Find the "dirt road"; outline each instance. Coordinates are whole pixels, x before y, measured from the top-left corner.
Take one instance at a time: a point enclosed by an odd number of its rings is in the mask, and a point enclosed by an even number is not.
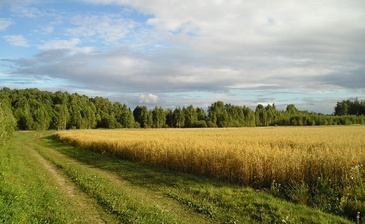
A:
[[[33,142],[25,141],[23,146],[25,150],[29,150],[31,153],[47,171],[47,175],[57,184],[59,191],[63,192],[64,196],[68,198],[68,202],[75,212],[80,215],[78,218],[77,222],[86,223],[118,223],[118,220],[112,215],[105,212],[103,208],[97,204],[96,200],[85,193],[81,190],[65,175],[63,171],[42,156],[36,149],[42,146],[36,145],[37,141]]]

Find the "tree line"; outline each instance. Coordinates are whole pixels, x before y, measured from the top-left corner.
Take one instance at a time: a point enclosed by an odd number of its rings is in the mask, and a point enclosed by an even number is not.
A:
[[[337,102],[336,107],[335,105],[335,110],[334,114],[339,116],[346,115],[364,115],[365,113],[365,101],[361,101],[361,103],[357,98],[353,101],[347,100],[340,101],[342,102]]]
[[[13,116],[10,105],[10,102],[5,99],[1,99],[0,102],[0,146],[4,145],[7,139],[9,139],[15,129],[16,123],[16,121],[14,117]]]
[[[125,104],[117,102],[111,102],[108,98],[98,97],[93,98],[83,95],[59,91],[55,92],[42,91],[37,89],[26,89],[22,90],[3,88],[0,92],[1,109],[0,114],[0,125],[4,127],[5,121],[13,119],[17,130],[46,130],[50,129],[61,130],[67,129],[118,128],[169,128],[216,127],[246,127],[269,126],[296,126],[319,125],[338,125],[365,124],[365,102],[356,100],[338,102],[334,109],[334,114],[328,115],[299,110],[292,104],[288,105],[285,110],[278,110],[275,105],[265,105],[259,104],[254,110],[245,106],[238,106],[218,101],[211,104],[206,112],[203,108],[191,106],[177,107],[173,109],[166,109],[156,106],[150,109],[145,106],[137,106],[132,110]]]

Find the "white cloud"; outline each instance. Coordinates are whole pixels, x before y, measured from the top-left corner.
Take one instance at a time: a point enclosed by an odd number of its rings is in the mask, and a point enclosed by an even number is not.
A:
[[[30,18],[35,18],[43,15],[46,14],[39,9],[35,7],[31,7],[27,5],[32,3],[32,1],[27,2],[27,1],[24,2],[17,2],[17,4],[12,4],[11,7],[11,11],[19,16]]]
[[[52,26],[45,26],[43,27],[39,30],[37,30],[43,34],[50,34],[54,31],[54,27]]]
[[[62,21],[43,31],[55,35],[54,40],[45,40],[37,46],[42,52],[28,60],[18,61],[18,73],[31,74],[46,74],[50,76],[67,80],[73,85],[100,91],[115,91],[133,94],[145,92],[134,99],[144,103],[163,102],[167,94],[198,92],[206,94],[223,93],[215,98],[203,97],[205,102],[217,99],[233,102],[230,94],[243,90],[257,91],[256,95],[247,97],[257,97],[254,102],[266,102],[262,100],[270,96],[267,102],[273,102],[272,95],[279,90],[296,89],[303,94],[312,93],[319,89],[332,92],[337,88],[365,90],[364,74],[365,48],[364,41],[365,1],[361,0],[308,0],[304,2],[297,0],[284,0],[277,2],[265,0],[249,1],[233,0],[227,1],[217,0],[183,1],[173,0],[169,1],[155,0],[148,1],[138,0],[82,0],[87,3],[104,4],[99,11],[92,11],[94,6],[90,6],[87,12],[80,10],[77,14],[61,12]],[[51,11],[43,8],[38,11],[34,10],[28,15],[35,15]],[[133,9],[128,15],[111,10],[111,6],[121,11]],[[187,98],[180,102],[193,102],[197,98]],[[34,66],[20,66],[26,63],[34,63]],[[286,93],[290,99],[292,94]],[[3,27],[9,26],[3,22]]]
[[[43,44],[39,46],[39,49],[43,50],[58,49],[72,49],[76,47],[80,42],[80,40],[76,38],[72,38],[74,39],[66,40],[54,40],[48,41]]]
[[[26,39],[21,35],[5,35],[4,38],[8,43],[15,46],[28,47],[29,45]]]
[[[13,23],[12,20],[4,18],[0,18],[0,31],[4,30]]]
[[[64,49],[68,49],[72,51],[74,53],[89,53],[93,51],[94,50],[93,47],[78,47],[77,44],[78,46],[81,42],[80,39],[76,38],[71,38],[73,39],[65,40],[61,40],[59,39],[47,41],[41,45],[38,46],[39,49],[44,50]]]
[[[156,104],[158,101],[158,96],[150,93],[151,94],[139,94],[138,99],[139,99],[139,103],[144,104],[142,103],[149,104]]]
[[[173,33],[168,40],[177,44],[186,44],[198,53],[210,55],[219,54],[223,57],[229,57],[234,60],[238,60],[249,55],[279,54],[291,57],[295,54],[300,57],[326,50],[332,52],[341,53],[345,51],[357,49],[357,46],[351,46],[354,42],[359,43],[358,38],[364,35],[364,27],[360,21],[365,21],[365,14],[363,10],[365,6],[365,2],[361,0],[353,0],[348,2],[328,0],[321,1],[309,0],[305,2],[300,1],[284,0],[279,3],[265,0],[248,2],[242,1],[210,1],[167,1],[156,0],[147,2],[142,0],[91,0],[92,3],[129,5],[148,15],[153,15],[146,23],[155,27],[159,30]]]
[[[125,19],[120,16],[114,15],[101,15],[103,16],[95,15],[91,15],[89,16],[76,16],[71,19],[71,23],[77,27],[67,29],[67,31],[70,35],[79,37],[100,38],[105,42],[110,43],[118,41],[127,35],[131,31],[135,28],[136,24],[135,22],[131,21]]]

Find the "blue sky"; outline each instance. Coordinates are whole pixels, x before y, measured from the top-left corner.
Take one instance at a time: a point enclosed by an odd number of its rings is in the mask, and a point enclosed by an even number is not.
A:
[[[139,0],[0,0],[0,87],[19,88],[38,88],[43,90],[76,92],[92,96],[101,96],[127,104],[133,109],[136,105],[159,106],[167,108],[191,105],[205,107],[218,100],[237,105],[244,105],[255,108],[258,103],[265,105],[274,103],[280,109],[285,109],[286,105],[294,103],[299,109],[331,114],[336,102],[357,97],[365,101],[365,1],[361,0],[283,0],[279,1],[203,0],[198,1],[158,0],[145,1]]]

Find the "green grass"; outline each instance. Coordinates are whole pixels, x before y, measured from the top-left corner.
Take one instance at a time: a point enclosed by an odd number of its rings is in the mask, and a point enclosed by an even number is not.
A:
[[[72,213],[72,208],[68,207],[64,202],[64,198],[61,193],[57,190],[57,186],[49,180],[45,170],[29,150],[24,147],[20,147],[18,142],[14,142],[7,146],[0,149],[0,223],[65,223],[77,220],[77,216]]]
[[[45,158],[55,164],[74,183],[91,198],[95,199],[104,210],[114,216],[117,222],[126,223],[352,223],[346,219],[277,198],[263,190],[255,190],[251,188],[232,185],[178,172],[174,172],[159,168],[153,168],[113,157],[105,154],[101,154],[63,144],[55,140],[49,133],[23,132],[17,133],[12,145],[6,150],[1,149],[0,178],[2,183],[6,178],[6,184],[0,186],[0,220],[4,222],[33,222],[72,223],[80,214],[76,211],[69,213],[73,208],[67,205],[68,201],[62,197],[37,162],[23,145],[36,150]],[[28,190],[29,187],[33,189],[36,196],[32,198]],[[23,183],[19,178],[27,182]]]

